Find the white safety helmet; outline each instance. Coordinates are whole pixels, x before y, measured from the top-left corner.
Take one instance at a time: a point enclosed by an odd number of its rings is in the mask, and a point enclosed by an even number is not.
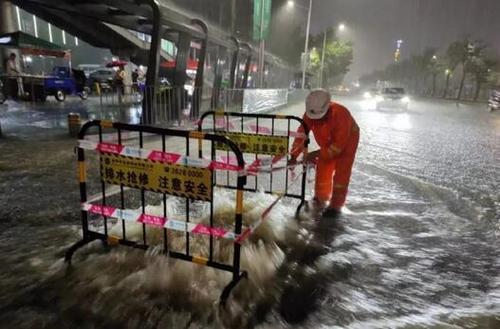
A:
[[[327,90],[323,89],[315,89],[307,96],[306,101],[306,116],[311,119],[316,120],[323,118],[328,111],[331,98],[330,94]]]

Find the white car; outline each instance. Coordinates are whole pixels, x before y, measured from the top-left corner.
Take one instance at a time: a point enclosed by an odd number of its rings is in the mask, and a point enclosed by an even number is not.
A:
[[[389,88],[384,88],[375,96],[376,108],[377,110],[383,108],[395,108],[407,110],[409,106],[410,102],[410,98],[406,94],[404,88],[394,87]]]

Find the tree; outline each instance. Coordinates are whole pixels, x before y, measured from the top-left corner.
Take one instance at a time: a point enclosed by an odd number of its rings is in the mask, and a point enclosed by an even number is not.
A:
[[[351,42],[346,42],[334,39],[336,40],[327,41],[325,51],[324,65],[323,74],[324,78],[322,87],[329,85],[329,81],[333,79],[342,77],[349,72],[349,68],[353,60],[353,47]],[[322,44],[321,47],[314,47],[311,53],[311,68],[314,73],[318,74],[321,68]],[[318,44],[317,38],[314,38],[312,44]]]
[[[449,83],[451,76],[461,62],[465,61],[467,56],[466,49],[466,44],[468,44],[468,41],[464,42],[465,41],[455,41],[448,46],[446,53],[446,60],[447,68],[445,72],[446,74],[446,79],[444,91],[443,98],[447,97],[449,87]]]
[[[426,81],[429,75],[433,73],[432,71],[435,67],[437,62],[436,52],[436,48],[428,48],[421,54],[412,56],[409,64],[410,66],[409,71],[412,72],[414,82],[416,83],[414,88],[416,92],[421,94],[426,92]],[[421,83],[421,86],[418,84]]]
[[[483,52],[475,56],[471,59],[469,63],[468,70],[474,77],[476,84],[475,92],[474,97],[474,101],[478,100],[481,89],[482,84],[488,82],[488,79],[493,71],[493,70],[498,63],[498,61],[492,53]]]
[[[440,73],[444,71],[445,64],[435,56],[434,55],[431,61],[428,65],[427,69],[429,73],[432,77],[432,84],[431,95],[433,98],[436,94],[437,82],[437,78]]]

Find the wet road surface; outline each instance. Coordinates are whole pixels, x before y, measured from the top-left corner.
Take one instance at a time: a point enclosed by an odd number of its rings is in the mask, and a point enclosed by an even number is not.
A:
[[[49,109],[21,109],[21,113],[42,117],[41,122],[53,122],[52,126],[43,123],[24,131],[20,120],[17,126],[6,123],[6,114],[2,112],[2,127],[8,138],[0,141],[0,151],[10,155],[1,159],[1,229],[0,240],[4,269],[1,275],[0,323],[21,328],[47,327],[90,328],[110,327],[151,328],[169,327],[190,328],[212,327],[261,328],[500,328],[500,197],[499,191],[500,149],[500,113],[488,113],[483,104],[459,104],[441,101],[416,100],[408,111],[376,110],[366,102],[354,97],[344,97],[337,100],[349,108],[361,127],[361,141],[351,183],[347,209],[337,222],[326,222],[311,218],[295,223],[292,211],[285,201],[274,214],[267,231],[276,232],[262,245],[250,246],[244,253],[260,271],[253,274],[260,279],[245,284],[231,315],[219,314],[213,306],[218,296],[205,287],[193,287],[196,283],[219,282],[210,272],[196,271],[197,278],[186,275],[193,269],[177,262],[173,270],[153,257],[121,251],[103,254],[98,245],[79,255],[80,273],[65,278],[61,259],[62,253],[78,236],[78,223],[76,184],[72,179],[52,179],[45,174],[49,170],[61,170],[66,178],[74,169],[72,150],[64,151],[74,143],[63,135],[65,126],[53,130],[55,122],[64,122],[70,109],[59,105],[57,115],[51,119],[42,119]],[[40,144],[59,151],[57,160],[44,159]],[[281,112],[300,115],[304,106],[297,105]],[[30,195],[33,186],[43,188],[50,184],[42,193]],[[269,204],[269,200],[260,195],[255,204]],[[155,274],[157,270],[168,272],[168,280]],[[22,118],[15,108],[7,117]],[[20,158],[37,160],[33,168],[29,160],[18,164]]]

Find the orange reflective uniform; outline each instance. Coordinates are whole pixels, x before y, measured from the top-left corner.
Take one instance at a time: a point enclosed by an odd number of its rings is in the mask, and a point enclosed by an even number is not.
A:
[[[347,109],[343,106],[337,103],[331,102],[327,114],[321,119],[317,120],[313,120],[304,115],[303,119],[309,128],[313,133],[316,141],[320,147],[319,157],[317,163],[315,190],[315,197],[321,201],[330,201],[330,208],[340,209],[344,205],[346,198],[352,169],[359,140],[359,127]],[[303,140],[300,138],[296,138],[293,144],[292,151],[292,156],[297,157],[303,152]],[[302,126],[297,131],[303,133]]]

